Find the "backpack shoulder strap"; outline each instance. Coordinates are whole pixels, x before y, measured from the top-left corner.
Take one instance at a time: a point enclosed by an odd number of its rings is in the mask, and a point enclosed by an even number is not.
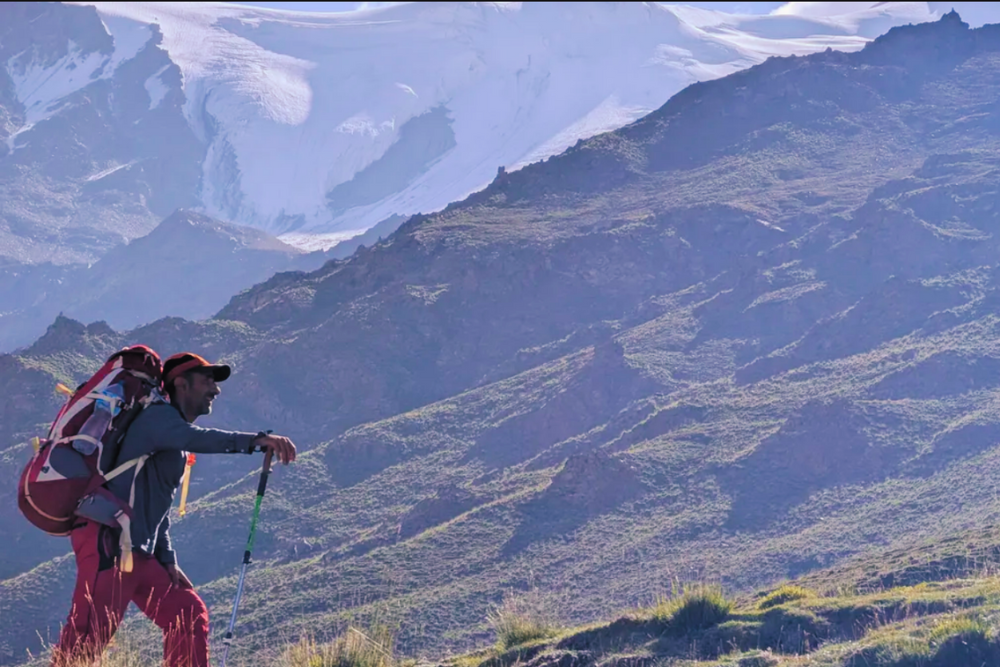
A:
[[[126,462],[118,466],[104,476],[105,481],[110,481],[133,467],[138,466],[146,460],[150,455],[146,454]]]
[[[133,422],[144,410],[152,405],[165,402],[159,391],[154,388],[150,393],[130,407],[127,412],[120,417],[121,422],[115,426],[113,438],[109,445],[114,454],[113,458],[106,463],[111,472],[104,476],[107,481],[124,471],[119,468],[129,462],[118,464],[118,457],[128,430]]]

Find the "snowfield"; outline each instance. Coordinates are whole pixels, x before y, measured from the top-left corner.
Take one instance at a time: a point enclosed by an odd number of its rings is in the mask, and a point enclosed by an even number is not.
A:
[[[115,54],[74,54],[46,67],[7,64],[30,124],[59,111],[60,99],[136,55],[158,27],[164,48],[183,73],[186,119],[207,147],[200,196],[206,214],[282,234],[291,242],[312,247],[359,233],[391,215],[434,211],[485,186],[503,165],[509,171],[560,152],[578,140],[634,122],[692,82],[720,77],[778,55],[804,54],[826,49],[856,50],[894,25],[935,20],[950,8],[950,3],[791,3],[766,16],[735,15],[683,6],[637,3],[412,3],[338,14],[288,12],[217,3],[111,3],[93,2],[115,42]],[[153,110],[168,90],[156,75],[145,82]],[[17,135],[7,140],[15,150]]]

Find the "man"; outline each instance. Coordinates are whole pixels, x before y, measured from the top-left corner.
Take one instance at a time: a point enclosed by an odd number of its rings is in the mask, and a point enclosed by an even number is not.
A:
[[[220,395],[219,383],[227,379],[232,371],[228,365],[212,364],[196,354],[185,352],[166,359],[163,368],[163,384],[170,401],[155,403],[143,410],[129,428],[117,459],[120,464],[148,454],[148,458],[129,474],[123,474],[108,482],[109,491],[126,501],[133,495],[131,528],[131,568],[123,565],[118,530],[82,518],[70,535],[78,569],[72,608],[51,664],[61,666],[98,658],[114,634],[130,602],[134,602],[164,633],[164,663],[172,667],[208,667],[208,610],[179,566],[170,542],[168,513],[184,472],[186,453],[247,453],[269,449],[284,465],[295,460],[296,448],[288,438],[262,433],[233,432],[193,426],[198,416],[210,414],[213,401]]]

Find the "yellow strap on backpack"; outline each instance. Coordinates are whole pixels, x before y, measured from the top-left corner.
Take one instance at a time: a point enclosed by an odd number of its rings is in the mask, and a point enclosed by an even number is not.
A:
[[[192,467],[196,460],[195,454],[190,452],[187,456],[186,464],[182,480],[181,497],[179,511],[179,515],[183,517],[186,513],[186,506]]]

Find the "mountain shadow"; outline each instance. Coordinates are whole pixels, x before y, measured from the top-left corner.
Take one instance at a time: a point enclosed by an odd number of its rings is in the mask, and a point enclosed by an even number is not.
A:
[[[583,433],[607,420],[634,400],[653,392],[657,385],[643,377],[639,369],[630,366],[624,356],[624,348],[614,340],[594,346],[590,363],[547,403],[539,403],[528,412],[511,418],[484,433],[467,453],[463,461],[479,460],[491,468],[505,468],[529,459],[555,444],[573,436]]]
[[[635,469],[625,461],[600,450],[594,450],[586,453],[571,455],[545,490],[518,508],[520,522],[516,531],[502,548],[501,556],[510,559],[536,542],[564,538],[594,517],[607,512],[641,495],[646,490]]]
[[[752,453],[729,467],[718,471],[718,477],[724,489],[732,494],[732,503],[726,526],[733,530],[750,530],[764,528],[820,489],[851,483],[874,482],[883,479],[895,469],[908,452],[903,448],[889,448],[873,442],[866,432],[871,421],[844,399],[812,401],[791,416],[776,433],[760,443]]]

